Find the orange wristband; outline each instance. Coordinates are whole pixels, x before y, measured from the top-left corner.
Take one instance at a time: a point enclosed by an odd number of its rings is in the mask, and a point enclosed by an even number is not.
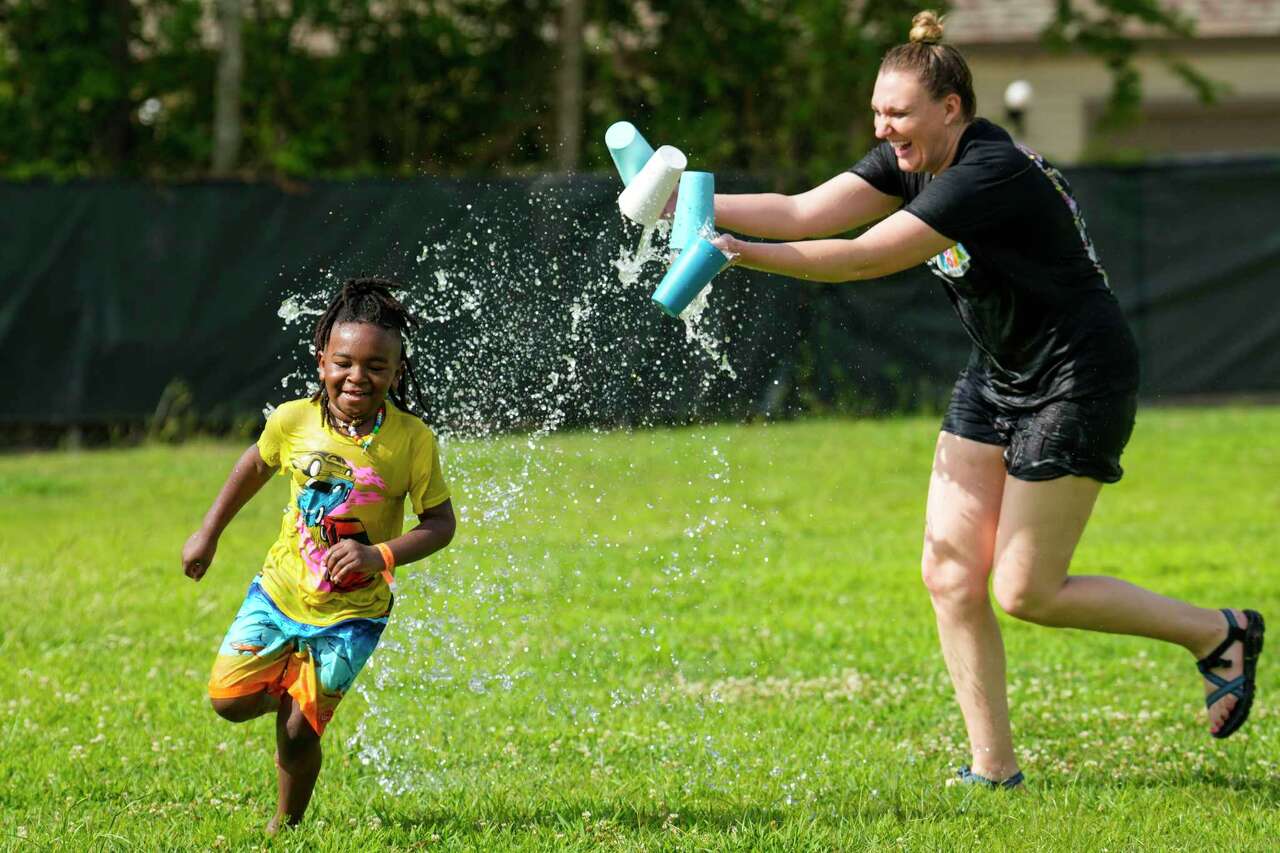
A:
[[[374,546],[379,550],[383,560],[385,569],[389,571],[396,565],[394,553],[386,543],[378,543]]]
[[[375,546],[381,555],[384,563],[384,570],[382,574],[388,585],[391,585],[393,578],[392,570],[395,566],[395,555],[386,543],[377,543]]]

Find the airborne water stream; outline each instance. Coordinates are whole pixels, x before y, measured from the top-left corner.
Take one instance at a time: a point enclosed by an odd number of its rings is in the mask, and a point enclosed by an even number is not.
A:
[[[531,253],[505,236],[504,221],[476,213],[455,233],[428,235],[411,248],[404,301],[423,321],[406,348],[424,387],[459,519],[459,534],[449,549],[401,571],[393,617],[381,644],[355,686],[367,706],[347,744],[387,791],[448,787],[465,764],[472,776],[503,748],[495,737],[492,756],[457,756],[441,746],[442,734],[491,706],[508,706],[577,729],[599,727],[673,701],[714,703],[714,697],[690,698],[681,686],[733,675],[685,654],[688,643],[673,627],[680,609],[707,607],[706,583],[722,560],[741,556],[743,538],[715,540],[739,505],[724,430],[668,432],[629,429],[663,423],[616,416],[651,398],[655,406],[710,392],[718,379],[736,379],[727,325],[709,288],[683,313],[684,347],[658,351],[628,317],[661,315],[649,298],[669,259],[666,222],[635,239],[628,229],[614,257],[574,263]],[[620,505],[618,476],[643,481],[656,468],[677,471],[697,497],[691,506]],[[297,285],[278,311],[305,350],[323,299],[345,276],[328,270],[323,281]],[[669,732],[652,736],[648,750],[693,750],[699,760],[679,762],[705,787],[731,759],[710,734],[682,740]],[[282,400],[313,392],[314,366],[307,362],[282,380]],[[547,215],[566,219],[564,244],[570,247],[608,239],[614,228],[597,235],[573,230],[571,210],[552,206]],[[635,458],[596,463],[623,448]],[[600,424],[619,424],[625,431],[602,432]],[[559,301],[543,298],[548,291],[569,295]]]

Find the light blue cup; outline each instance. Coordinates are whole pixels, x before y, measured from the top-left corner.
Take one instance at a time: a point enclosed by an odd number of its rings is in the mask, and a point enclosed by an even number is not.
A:
[[[714,174],[706,172],[686,172],[681,176],[670,242],[670,247],[683,250],[714,225]]]
[[[679,256],[667,272],[651,298],[669,315],[677,318],[694,299],[729,262],[724,254],[705,238],[697,237]]]
[[[605,135],[605,141],[623,183],[627,185],[652,157],[654,150],[635,127],[629,121],[618,121],[608,128]]]

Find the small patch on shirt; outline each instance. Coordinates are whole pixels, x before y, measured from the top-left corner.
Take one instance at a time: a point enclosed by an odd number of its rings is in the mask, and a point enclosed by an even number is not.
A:
[[[959,278],[965,275],[969,269],[971,259],[969,254],[960,242],[930,259],[929,264],[933,269],[941,274],[951,278]]]

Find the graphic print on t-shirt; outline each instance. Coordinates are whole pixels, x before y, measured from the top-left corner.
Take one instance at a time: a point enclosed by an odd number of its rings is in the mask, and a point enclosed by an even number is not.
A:
[[[345,458],[336,454],[313,451],[297,455],[290,461],[300,486],[297,501],[298,509],[307,527],[317,527],[331,511],[346,501],[355,486],[353,469]]]
[[[948,279],[962,278],[968,271],[970,266],[971,258],[962,243],[957,243],[945,251],[936,255],[927,262],[931,270],[936,274]]]
[[[317,581],[317,589],[324,591],[348,591],[366,586],[373,582],[374,575],[354,575],[337,585],[330,581],[324,568],[324,557],[328,549],[343,539],[353,539],[365,545],[372,544],[363,521],[347,514],[350,506],[378,502],[382,499],[379,493],[357,489],[358,485],[385,485],[371,469],[356,469],[341,455],[319,451],[311,451],[294,456],[290,461],[299,490],[297,495],[299,548],[303,560]]]
[[[1017,146],[1006,131],[980,117],[963,131],[950,165],[938,175],[903,172],[889,143],[878,144],[849,170],[885,195],[902,199],[901,210],[915,216],[954,247],[927,260],[927,267],[938,279],[975,348],[970,363],[986,377],[983,392],[995,405],[1026,411],[1060,399],[1091,399],[1134,393],[1139,383],[1137,345],[1112,291],[1071,185],[1061,172],[1031,149]]]
[[[1023,144],[1014,144],[1049,180],[1070,211],[1072,218],[1085,250],[1107,289],[1110,290],[1109,279],[1100,261],[1077,202],[1065,177],[1057,168],[1051,165],[1037,152]]]

